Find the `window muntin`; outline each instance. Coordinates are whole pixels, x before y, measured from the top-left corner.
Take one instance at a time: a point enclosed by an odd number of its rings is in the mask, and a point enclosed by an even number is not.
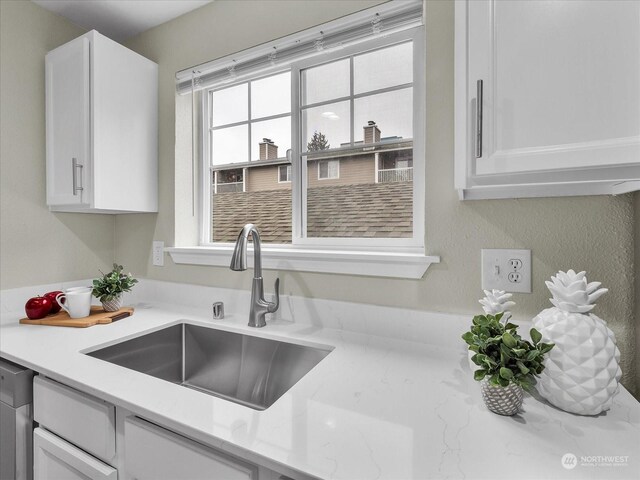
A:
[[[415,247],[423,252],[424,202],[424,147],[423,138],[414,139],[407,134],[393,135],[381,134],[388,143],[390,137],[401,137],[395,141],[398,149],[409,150],[409,159],[403,164],[401,160],[391,168],[382,168],[381,163],[372,162],[370,175],[374,184],[383,170],[405,170],[405,174],[393,177],[392,182],[409,180],[412,184],[414,176],[413,157],[416,153],[418,161],[415,175],[419,186],[418,190],[408,189],[403,196],[413,208],[413,218],[408,217],[409,229],[396,236],[393,231],[377,237],[363,235],[349,238],[327,232],[308,235],[307,228],[311,218],[308,210],[306,185],[318,181],[317,168],[318,162],[311,162],[311,157],[316,154],[307,150],[310,137],[316,130],[312,128],[311,119],[321,126],[337,124],[337,144],[329,139],[323,160],[339,160],[339,169],[353,161],[350,151],[363,147],[364,125],[354,127],[356,114],[359,120],[367,117],[366,108],[371,112],[383,112],[385,103],[376,99],[393,92],[404,99],[411,98],[415,108],[407,105],[411,102],[404,100],[402,110],[386,109],[388,113],[405,119],[405,124],[419,132],[424,128],[424,81],[419,74],[410,82],[333,99],[328,92],[312,100],[327,99],[312,104],[306,101],[302,86],[306,82],[302,79],[304,70],[322,66],[311,60],[293,64],[291,74],[292,86],[301,88],[292,97],[292,152],[293,166],[291,174],[292,183],[276,182],[282,189],[286,187],[290,200],[286,207],[281,202],[282,210],[293,220],[288,231],[294,233],[291,240],[283,240],[281,235],[270,235],[276,243],[290,243],[305,245],[318,245],[363,248],[387,248],[397,246],[406,251]],[[354,48],[350,47],[332,54],[319,57],[326,64],[341,60],[353,69],[358,57],[406,43],[412,46],[414,67],[419,71],[424,67],[423,29],[416,29],[376,40],[366,44],[369,51],[363,53],[361,46]],[[249,164],[245,180],[248,190],[258,169]],[[255,222],[255,215],[251,214],[249,205],[245,211],[245,220]],[[261,135],[255,134],[249,142],[251,150],[255,151],[255,140]],[[272,179],[280,180],[280,168],[276,167],[278,172],[272,172]],[[398,155],[388,149],[378,154],[388,156]],[[332,182],[340,182],[340,179],[322,180],[327,185]],[[420,39],[418,52],[415,47],[415,39]],[[247,121],[253,128],[256,122]],[[388,174],[383,180],[390,183]],[[354,93],[352,77],[350,89]],[[277,157],[284,157],[281,150]],[[335,88],[324,90],[340,91]],[[329,153],[336,156],[327,157]],[[307,103],[303,109],[303,101]],[[253,119],[263,121],[269,119]]]

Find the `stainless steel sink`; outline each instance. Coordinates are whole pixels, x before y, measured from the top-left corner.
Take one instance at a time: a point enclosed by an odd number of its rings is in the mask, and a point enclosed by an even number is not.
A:
[[[184,323],[172,326],[88,353],[87,355],[177,384],[223,398],[259,410],[268,408],[331,352],[331,347],[317,348],[198,326]]]

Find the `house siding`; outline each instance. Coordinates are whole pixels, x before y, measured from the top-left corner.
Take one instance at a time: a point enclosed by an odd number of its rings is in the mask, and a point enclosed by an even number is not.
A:
[[[291,189],[291,183],[278,183],[278,166],[272,166],[258,167],[254,167],[246,169],[246,191],[253,192],[271,190],[287,190]]]
[[[375,171],[374,154],[370,155],[364,155],[357,157],[345,157],[339,158],[340,163],[339,170],[339,178],[335,179],[318,179],[318,161],[308,161],[308,188],[323,186],[348,185],[357,184],[368,184],[375,183]]]

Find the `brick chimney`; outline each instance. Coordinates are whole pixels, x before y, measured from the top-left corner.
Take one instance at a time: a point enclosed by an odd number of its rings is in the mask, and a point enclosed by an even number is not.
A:
[[[364,143],[366,144],[379,142],[381,137],[381,132],[374,121],[368,121],[367,125],[363,127],[364,129]]]
[[[259,143],[259,160],[267,160],[274,159],[278,158],[278,148],[271,139],[263,138],[263,141]]]

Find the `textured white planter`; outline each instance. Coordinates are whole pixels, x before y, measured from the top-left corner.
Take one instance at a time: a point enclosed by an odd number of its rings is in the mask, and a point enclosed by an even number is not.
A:
[[[122,295],[119,295],[110,300],[101,301],[104,310],[108,312],[111,312],[119,310],[122,306],[123,300]]]
[[[523,396],[523,389],[518,385],[511,383],[506,387],[491,385],[486,377],[481,383],[481,390],[483,399],[488,409],[497,414],[507,416],[511,416],[518,413],[522,404]]]

